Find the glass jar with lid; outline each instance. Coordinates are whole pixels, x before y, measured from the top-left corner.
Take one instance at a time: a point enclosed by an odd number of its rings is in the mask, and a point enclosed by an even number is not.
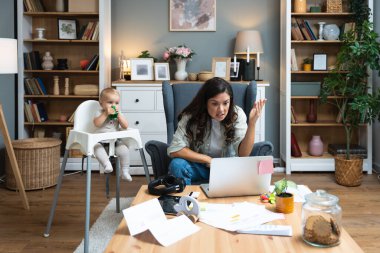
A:
[[[302,236],[304,241],[311,245],[319,247],[331,247],[340,244],[342,208],[338,205],[339,199],[336,195],[329,194],[324,190],[318,190],[305,196],[306,201],[303,205],[302,212]]]

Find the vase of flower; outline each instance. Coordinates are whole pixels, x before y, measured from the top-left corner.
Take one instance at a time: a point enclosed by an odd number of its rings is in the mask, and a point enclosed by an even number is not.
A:
[[[177,70],[174,75],[176,81],[177,80],[186,80],[188,76],[188,72],[187,74],[186,69],[187,59],[179,58],[175,59]]]

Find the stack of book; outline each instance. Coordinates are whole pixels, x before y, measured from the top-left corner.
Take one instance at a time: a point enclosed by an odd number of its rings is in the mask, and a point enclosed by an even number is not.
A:
[[[342,155],[346,154],[346,145],[344,144],[328,144],[328,153],[332,154],[333,155]],[[359,156],[364,159],[367,158],[367,152],[366,148],[356,144],[351,144],[350,147],[350,154]]]
[[[25,9],[26,12],[44,12],[45,10],[44,6],[43,5],[41,0],[24,0],[23,2]]]
[[[78,36],[78,39],[83,40],[93,40],[97,41],[99,38],[99,22],[94,22],[90,21],[87,25],[84,25],[80,28]]]
[[[43,83],[41,78],[37,77],[38,78],[26,78],[24,79],[24,83],[25,93],[28,95],[46,95],[48,94],[45,86]]]
[[[35,122],[44,122],[48,120],[48,116],[46,111],[44,103],[41,102],[35,103],[29,100],[24,102],[24,110],[27,121],[28,122],[32,123]]]

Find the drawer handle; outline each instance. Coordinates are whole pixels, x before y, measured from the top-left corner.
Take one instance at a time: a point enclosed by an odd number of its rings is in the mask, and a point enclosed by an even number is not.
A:
[[[139,121],[137,121],[136,120],[135,125],[139,125]]]
[[[135,101],[137,104],[140,100],[139,99],[135,99]]]

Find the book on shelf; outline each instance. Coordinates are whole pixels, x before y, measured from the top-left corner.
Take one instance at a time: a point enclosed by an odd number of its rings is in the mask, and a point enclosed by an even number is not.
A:
[[[311,40],[311,37],[309,35],[302,19],[296,18],[296,21],[300,30],[301,30],[302,35],[305,40]]]
[[[45,106],[45,104],[41,102],[37,102],[39,103],[36,103],[37,108],[40,118],[41,122],[43,122],[48,121],[48,117],[47,112]]]
[[[28,12],[44,12],[45,10],[45,9],[44,5],[43,5],[41,0],[24,0],[23,2],[25,11]]]
[[[73,123],[74,122],[75,110],[68,119],[67,121],[71,123]]]
[[[346,154],[346,144],[328,144],[328,153],[330,153],[332,155],[342,155]],[[349,151],[351,155],[357,155],[361,157],[362,158],[367,158],[367,149],[364,147],[357,144],[351,144],[350,147]]]
[[[37,82],[41,90],[43,95],[48,95],[47,90],[41,78],[39,77],[38,77],[34,79],[38,81]]]
[[[291,117],[292,123],[298,123],[298,118],[297,117],[293,106],[291,106]]]
[[[27,121],[27,122],[32,123],[34,123],[34,119],[29,103],[25,102],[24,103],[24,111]]]
[[[24,68],[27,70],[41,70],[42,68],[41,60],[40,56],[39,51],[32,51],[30,52],[25,52],[23,53],[24,63]]]
[[[291,33],[295,35],[293,39],[303,41],[304,39],[301,31],[300,28],[297,23],[296,18],[292,17],[294,18],[291,18],[291,30],[295,30]]]
[[[312,26],[308,20],[304,20],[304,23],[309,33],[312,38],[312,40],[316,40],[318,39],[312,28]]]
[[[35,111],[36,119],[37,122],[42,122],[40,114],[36,103],[32,103],[31,106],[32,106],[32,110],[33,110]]]
[[[96,70],[97,63],[99,59],[99,55],[97,54],[96,53],[90,61],[86,68],[86,70]]]
[[[296,57],[295,50],[293,47],[291,50],[291,70],[294,71],[298,71],[298,65]]]

